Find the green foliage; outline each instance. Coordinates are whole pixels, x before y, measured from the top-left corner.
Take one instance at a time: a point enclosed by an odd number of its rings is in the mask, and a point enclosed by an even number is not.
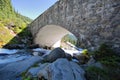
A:
[[[110,79],[107,72],[104,70],[100,68],[93,66],[89,66],[86,70],[86,74],[87,80],[110,80]]]
[[[101,77],[104,79],[97,79],[98,75],[99,75],[101,75],[97,73],[100,71],[96,71],[92,69],[91,68],[87,70],[88,73],[87,74],[89,79],[87,80],[120,80],[120,75],[119,77],[120,70],[120,66],[119,68],[120,64],[120,56],[116,55],[116,54],[110,47],[110,46],[103,44],[99,47],[100,48],[93,53],[92,54],[96,60],[100,62],[100,64],[101,62],[104,68],[104,70],[107,74],[104,76]],[[91,70],[91,72],[88,71]],[[97,75],[95,75],[96,73]]]
[[[15,34],[18,34],[21,33],[25,28],[26,30],[21,34],[25,34],[25,36],[29,36],[27,35],[30,34],[30,33],[26,28],[26,27],[32,20],[27,17],[24,16],[15,11],[11,4],[11,0],[0,0],[0,24],[1,30],[0,28],[0,33],[4,33],[4,35],[2,34],[0,34],[0,40],[2,40],[4,44],[5,42],[6,44],[13,38],[13,34],[11,34],[11,29]],[[16,43],[17,42],[15,38],[14,40],[10,41],[13,43]],[[18,36],[21,37],[22,39],[22,36]],[[24,32],[27,31],[26,33]],[[7,27],[8,29],[6,29]],[[8,30],[9,28],[10,30]],[[0,45],[1,47],[1,43]]]
[[[114,67],[118,68],[120,66],[118,65],[120,61],[120,57],[118,56],[113,55],[115,56],[110,56],[102,58],[100,61],[100,62],[108,67]]]
[[[1,23],[0,22],[0,27],[3,27],[5,25]]]
[[[28,28],[24,28],[26,29],[23,29],[21,33],[17,34],[20,36],[24,38],[28,37],[32,37],[32,35],[30,31],[29,32]]]
[[[6,28],[2,26],[0,26],[0,40],[2,43],[0,45],[1,48],[3,44],[4,46],[4,44],[9,42],[14,36],[11,34],[10,33],[9,29]],[[0,25],[1,25],[1,24],[0,23]]]
[[[114,55],[114,53],[112,49],[110,48],[111,47],[105,44],[102,44],[99,48],[99,49],[94,52],[94,58],[97,60],[101,60],[102,58]]]
[[[120,56],[117,56],[115,52],[108,46],[104,44],[102,44],[99,49],[95,51],[93,55],[96,60],[99,61],[104,65],[112,67],[117,67],[120,61]]]
[[[25,78],[22,79],[24,80],[31,80],[31,78],[29,77]]]
[[[77,44],[77,39],[74,35],[70,34],[68,34],[64,36],[61,41],[64,42],[69,42],[75,45]]]
[[[27,79],[23,79],[26,80],[31,80],[30,77],[25,78]]]
[[[26,73],[27,72],[24,72],[20,75],[22,75],[22,80],[30,80],[32,79],[28,76],[27,78]]]
[[[37,80],[37,77],[31,78],[30,76],[26,76],[26,72],[24,72],[20,75],[22,76],[22,80]]]
[[[87,66],[86,72],[86,76],[87,80],[120,80],[120,75],[119,77],[120,69],[120,68],[112,67],[104,67],[103,69],[93,66],[89,66],[88,68]]]
[[[108,46],[104,44],[102,44],[99,49],[95,51],[93,55],[96,60],[101,62],[103,64],[107,66],[110,66],[112,67],[115,66],[113,67],[117,66],[120,61],[120,56],[117,56],[115,52]]]

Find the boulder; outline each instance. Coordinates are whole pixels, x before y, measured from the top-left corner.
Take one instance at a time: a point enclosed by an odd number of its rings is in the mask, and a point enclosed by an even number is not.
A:
[[[66,57],[69,61],[72,60],[72,56],[70,54],[66,53],[65,52]]]
[[[65,56],[66,56],[64,51],[60,48],[56,48],[53,50],[47,55],[43,57],[45,61],[49,62],[53,62],[59,58],[65,58]]]
[[[69,61],[66,59],[60,58],[62,59],[58,59],[54,62],[48,65],[39,71],[38,76],[39,80],[45,79],[46,80],[86,80],[84,76],[85,72],[79,65],[73,62]]]
[[[46,64],[38,64],[38,66],[37,67],[33,67],[29,69],[26,75],[27,76],[31,77],[32,79],[36,78],[39,71],[43,69],[48,65],[50,64],[48,63],[44,63]]]
[[[6,65],[0,69],[0,80],[16,80],[16,77],[19,76],[21,75],[19,74],[21,74],[27,70],[29,68],[36,63],[41,61],[42,59],[42,58],[38,56],[34,56],[28,59],[16,62],[10,63]]]

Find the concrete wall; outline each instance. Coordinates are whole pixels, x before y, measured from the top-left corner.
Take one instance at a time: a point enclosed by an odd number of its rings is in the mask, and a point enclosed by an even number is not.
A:
[[[98,47],[98,45],[104,42],[106,42],[112,45],[117,49],[120,49],[120,0],[60,0],[56,3],[41,15],[36,19],[29,25],[31,29],[31,31],[34,37],[38,33],[40,28],[45,27],[43,26],[51,24],[54,25],[58,25],[65,28],[71,32],[77,37],[79,38],[80,46],[93,47]]]

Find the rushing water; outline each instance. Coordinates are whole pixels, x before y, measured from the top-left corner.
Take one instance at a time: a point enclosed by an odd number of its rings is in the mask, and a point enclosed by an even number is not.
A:
[[[12,49],[14,50],[4,49],[0,49],[0,64],[12,62],[18,61],[29,58],[31,55],[25,54],[23,51],[25,50]]]
[[[11,49],[0,49],[0,64],[12,62],[14,62],[26,59],[31,57],[32,55],[25,50],[23,49],[24,50],[15,49],[9,50]],[[75,55],[73,54],[80,55],[82,51],[82,49],[80,48],[69,50],[62,48],[66,53],[71,55],[71,56]],[[33,52],[42,52],[46,53],[47,56],[49,54],[51,50],[48,50],[40,48],[38,48],[30,50]]]
[[[12,49],[14,50],[4,49],[0,49],[0,54],[13,54],[18,52],[20,50]]]

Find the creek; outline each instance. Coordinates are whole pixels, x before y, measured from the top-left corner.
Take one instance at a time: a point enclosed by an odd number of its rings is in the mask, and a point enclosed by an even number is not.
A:
[[[5,49],[1,48],[0,51],[0,64],[9,63],[11,62],[15,62],[27,59],[33,56],[33,54],[31,53],[36,52],[41,52],[45,53],[45,55],[49,54],[51,50],[41,49],[43,48],[30,49],[26,50],[28,49]],[[78,55],[81,53],[82,49],[80,47],[79,50],[67,50],[62,48],[66,53],[71,55],[72,57],[74,53],[75,54],[79,54]]]

